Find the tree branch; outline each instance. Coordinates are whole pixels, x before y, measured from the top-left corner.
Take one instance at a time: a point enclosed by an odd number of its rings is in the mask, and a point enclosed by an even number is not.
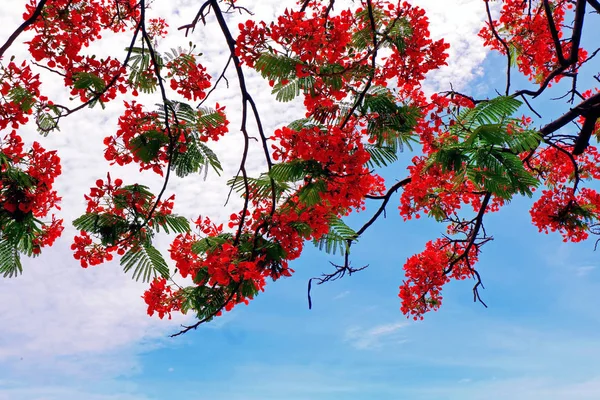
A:
[[[41,14],[43,8],[48,0],[40,0],[33,14],[25,21],[12,33],[8,39],[0,49],[0,59],[4,55],[5,51],[10,47],[17,38],[28,26],[32,25]]]

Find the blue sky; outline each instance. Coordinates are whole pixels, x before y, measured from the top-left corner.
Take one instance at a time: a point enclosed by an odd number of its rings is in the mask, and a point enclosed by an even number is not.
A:
[[[312,288],[313,310],[307,310],[307,280],[331,269],[329,261],[341,261],[308,245],[302,257],[293,263],[296,275],[269,285],[249,306],[241,306],[211,323],[176,339],[166,337],[189,319],[177,317],[170,321],[147,318],[140,295],[145,287],[122,275],[116,263],[89,270],[81,270],[68,251],[69,236],[34,262],[26,262],[24,276],[0,284],[0,400],[280,400],[349,400],[362,399],[461,400],[510,400],[600,399],[600,372],[597,367],[600,356],[600,312],[596,306],[600,275],[592,241],[566,245],[558,234],[541,235],[531,223],[528,210],[534,200],[518,198],[500,212],[486,217],[486,229],[496,240],[486,245],[478,265],[485,285],[482,295],[489,308],[473,302],[471,281],[453,282],[445,286],[442,310],[427,315],[424,321],[414,322],[401,315],[397,288],[403,280],[402,267],[407,257],[422,250],[426,241],[438,237],[445,227],[427,218],[404,223],[397,213],[397,196],[388,206],[387,218],[377,221],[352,250],[352,265],[371,265],[368,269],[339,281]],[[67,202],[66,214],[82,207],[81,199],[70,201],[67,195],[81,196],[81,187],[96,179],[90,174],[106,170],[90,142],[104,137],[90,133],[119,113],[110,107],[103,116],[72,121],[62,132],[82,131],[90,134],[48,138],[49,144],[69,150],[63,157],[66,175],[60,183]],[[501,75],[491,79],[489,74],[504,65],[503,59],[475,51],[475,43],[457,39],[455,48],[471,51],[433,79],[432,87],[459,81],[458,87],[482,95],[502,87]],[[175,188],[182,191],[180,209],[184,212],[200,197],[209,210],[227,215],[212,178],[192,188],[176,181]],[[464,13],[464,26],[448,26],[460,10],[477,10],[482,1],[456,0],[457,11],[433,9],[440,35],[460,28],[476,30],[477,14]],[[269,126],[277,126],[295,111],[288,106],[264,105],[269,112]],[[259,107],[269,99],[259,79],[249,79],[259,98]],[[180,11],[158,9],[169,15],[182,14],[196,5],[181,0],[173,6]],[[346,220],[356,228],[374,211],[373,207]],[[539,102],[545,116],[560,112],[552,102]],[[260,10],[268,17],[279,5],[272,0]],[[403,170],[385,171],[389,179],[404,178]],[[210,61],[218,60],[219,46],[206,42],[217,47],[205,55]],[[15,11],[3,24],[8,27],[21,13]],[[100,166],[83,171],[95,159]],[[236,101],[234,92],[224,100]]]

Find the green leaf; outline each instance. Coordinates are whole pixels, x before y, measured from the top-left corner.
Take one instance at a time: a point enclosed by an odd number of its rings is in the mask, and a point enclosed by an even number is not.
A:
[[[194,113],[198,130],[209,128],[216,127],[223,124],[226,120],[225,116],[213,109],[205,107],[201,107],[196,111]],[[187,110],[186,113],[190,113]]]
[[[406,48],[407,39],[408,41],[413,33],[412,28],[406,18],[400,18],[402,19],[393,20],[391,26],[386,27],[386,47],[395,47],[399,53],[403,54]]]
[[[307,118],[303,118],[303,119],[296,120],[288,124],[288,128],[298,132],[302,130],[303,129],[311,129],[317,127],[318,127],[322,130],[320,131],[326,132],[326,129],[324,128],[318,123],[312,120]]]
[[[138,47],[133,47],[131,50],[131,54],[128,67],[129,66],[130,70],[128,80],[132,84],[143,93],[152,93],[158,88],[158,83],[150,64],[150,53],[146,48]],[[162,60],[160,60],[159,65],[162,65]],[[127,52],[130,49],[126,48]]]
[[[312,232],[312,228],[307,224],[303,222],[293,222],[288,225],[290,226],[297,232],[302,236],[305,237],[309,236]]]
[[[307,175],[315,178],[323,174],[322,168],[318,162],[311,160],[295,160],[288,162],[273,165],[269,173],[270,177],[279,182],[296,182],[305,178]]]
[[[21,109],[23,111],[27,112],[31,110],[36,101],[36,100],[33,94],[25,89],[19,86],[15,86],[10,89],[7,98],[12,102],[18,105]]]
[[[450,128],[452,132],[457,134],[463,137],[470,134],[479,126],[489,124],[504,124],[508,118],[516,112],[521,106],[521,101],[509,96],[500,96],[493,99],[479,103],[476,107],[464,109],[458,116],[458,123],[454,125]]]
[[[134,137],[130,142],[133,154],[143,162],[148,163],[156,159],[157,158],[162,147],[166,145],[169,141],[167,136],[162,132],[151,130]]]
[[[230,296],[226,288],[220,287],[211,287],[203,285],[185,287],[182,292],[182,296],[184,300],[182,305],[182,309],[187,310],[194,310],[196,314],[196,318],[199,320],[211,321],[214,316],[224,305],[226,301]]]
[[[38,107],[36,118],[36,122],[38,133],[47,136],[51,132],[55,130],[60,130],[58,125],[58,121],[57,116],[61,115],[57,106],[51,105],[46,105],[45,108],[49,108],[49,112],[43,111]]]
[[[285,85],[280,81],[276,82],[272,90],[272,94],[276,94],[276,100],[282,102],[288,102],[292,100],[296,97],[302,92],[305,94],[308,94],[312,92],[315,81],[315,77],[309,76],[301,78],[296,78],[289,80]]]
[[[219,176],[223,169],[221,164],[216,154],[207,146],[201,142],[196,142],[196,144],[203,155],[207,161],[207,162]]]
[[[131,203],[131,199],[138,199],[145,203],[151,202],[154,196],[147,186],[138,184],[131,185],[122,186],[119,193],[114,196],[113,199],[116,207],[123,209],[131,209],[132,205]]]
[[[100,237],[101,243],[104,245],[113,245],[119,240],[121,236],[131,230],[130,224],[126,219],[116,215],[106,213],[100,214],[90,213],[86,213],[73,221],[73,225],[79,230],[82,230]]]
[[[329,220],[329,232],[321,237],[319,240],[313,240],[313,242],[319,249],[324,251],[329,254],[334,254],[338,251],[343,255],[348,249],[348,241],[357,241],[357,234],[354,230],[344,223],[342,219],[332,215]]]
[[[142,246],[137,246],[130,249],[123,255],[120,262],[123,267],[125,273],[127,273],[133,269],[133,278],[137,281],[141,279],[144,282],[148,282],[158,275],[168,279],[169,275],[169,268],[161,253],[150,244],[145,244]]]
[[[539,146],[542,140],[542,136],[540,132],[535,130],[525,130],[525,131],[516,133],[508,137],[507,142],[508,147],[515,153],[520,153],[533,150]]]
[[[290,190],[291,187],[287,183],[274,180],[272,181],[268,174],[262,174],[257,178],[247,177],[247,181],[250,191],[254,193],[255,197],[261,199],[271,198],[274,190],[276,199],[280,199],[282,194]],[[237,193],[245,193],[245,184],[243,176],[236,176],[228,181],[227,184],[233,188]]]
[[[298,192],[298,197],[299,201],[310,207],[317,204],[321,201],[321,194],[327,190],[327,185],[325,181],[321,180],[313,181],[303,186]]]
[[[176,116],[179,121],[185,121],[188,126],[195,126],[197,122],[198,113],[193,107],[188,104],[183,102],[173,101],[166,101],[167,110],[169,115],[169,119],[171,120]],[[160,119],[165,120],[166,115],[165,108],[165,104],[160,103],[155,105],[158,107],[157,113]]]
[[[380,147],[385,146],[393,148],[396,152],[402,150],[405,145],[412,150],[411,144],[418,142],[418,141],[413,131],[420,113],[418,109],[401,104],[397,104],[393,93],[387,88],[379,86],[375,86],[370,89],[358,111],[363,115],[370,114],[377,116],[373,118],[370,118],[367,127],[368,132],[371,138],[375,140],[375,144]]]
[[[260,72],[263,77],[273,80],[278,80],[291,79],[296,78],[296,67],[301,61],[281,55],[276,55],[268,53],[264,53],[259,56],[254,67],[256,71]]]
[[[105,89],[106,85],[103,79],[94,74],[85,72],[81,72],[73,75],[73,84],[74,88],[79,89],[86,89],[91,90],[95,93],[99,93]]]
[[[172,214],[164,214],[156,213],[153,218],[153,220],[156,225],[156,230],[158,233],[161,226],[165,231],[168,234],[172,232],[179,233],[186,233],[191,230],[189,222],[187,218],[183,216]]]
[[[22,266],[18,249],[18,241],[12,240],[5,236],[0,239],[0,273],[5,278],[11,278],[21,274],[22,272]]]
[[[393,147],[389,146],[379,146],[371,144],[365,144],[364,148],[369,154],[371,159],[367,162],[368,168],[383,167],[390,165],[398,160],[396,151]]]
[[[209,237],[203,238],[193,244],[191,248],[195,254],[203,254],[214,251],[217,248],[231,239],[232,235],[228,233],[222,234],[215,237]]]

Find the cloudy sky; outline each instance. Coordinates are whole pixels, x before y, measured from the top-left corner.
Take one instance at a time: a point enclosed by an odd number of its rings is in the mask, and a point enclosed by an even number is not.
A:
[[[406,258],[422,249],[426,241],[439,235],[444,228],[428,219],[403,223],[391,202],[387,219],[378,221],[353,250],[353,263],[371,266],[360,274],[313,290],[313,310],[307,310],[306,280],[328,269],[331,257],[308,246],[304,256],[293,264],[297,275],[273,284],[247,307],[241,307],[196,331],[172,340],[168,336],[189,319],[177,317],[170,321],[147,317],[141,295],[146,285],[136,283],[122,273],[117,261],[84,271],[72,257],[69,247],[74,230],[66,229],[63,239],[36,260],[25,260],[25,274],[13,280],[0,280],[0,400],[226,400],[434,399],[489,400],[510,398],[514,400],[600,399],[600,373],[597,368],[600,351],[600,311],[595,307],[600,275],[593,243],[563,244],[558,235],[540,235],[530,223],[528,209],[533,200],[516,199],[501,213],[489,216],[486,227],[496,240],[487,246],[479,264],[486,287],[482,294],[490,308],[472,303],[471,282],[450,283],[444,292],[444,307],[421,322],[408,321],[399,311],[398,287],[403,279],[401,268]],[[413,1],[429,10],[433,34],[452,43],[450,65],[429,77],[428,90],[453,86],[479,96],[491,95],[504,85],[499,71],[505,60],[486,53],[475,34],[483,24],[484,9],[482,0]],[[27,141],[39,140],[48,148],[60,149],[64,173],[57,185],[64,199],[62,216],[68,221],[84,212],[83,192],[108,170],[100,150],[103,137],[113,133],[122,105],[113,101],[104,112],[90,109],[62,122],[61,131],[45,139],[24,131]],[[229,71],[230,89],[219,90],[215,100],[227,105],[231,134],[214,147],[225,167],[223,178],[174,180],[169,190],[177,194],[176,212],[190,216],[209,215],[220,219],[231,211],[223,207],[226,179],[236,173],[241,140],[235,76]],[[217,77],[226,60],[225,44],[211,19],[188,38],[177,32],[158,48],[163,51],[195,40],[211,75]],[[277,104],[270,96],[269,85],[252,75],[248,83],[268,131],[300,116],[298,104]],[[197,2],[154,0],[152,14],[165,17],[172,28],[188,23],[196,12]],[[239,2],[267,21],[292,4],[284,1]],[[23,11],[16,0],[0,14],[0,37],[6,38],[19,23]],[[122,56],[127,38],[110,37],[92,49],[98,54]],[[161,183],[152,176],[140,176],[135,169],[110,168],[113,177],[142,182],[156,189]],[[47,78],[44,89],[53,98],[65,98],[58,81]],[[389,180],[405,177],[402,169],[384,171]],[[358,227],[370,211],[349,218],[348,223]],[[546,116],[558,111],[551,102],[540,101]],[[262,170],[258,158],[251,159],[251,170]],[[14,55],[23,55],[23,47],[14,47]],[[232,28],[241,17],[231,16]]]

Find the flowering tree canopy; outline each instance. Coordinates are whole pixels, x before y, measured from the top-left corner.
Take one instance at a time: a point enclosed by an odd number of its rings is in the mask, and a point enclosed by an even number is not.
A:
[[[424,250],[407,259],[399,292],[402,313],[417,319],[441,306],[443,286],[453,279],[474,279],[474,300],[483,302],[478,291],[482,283],[476,264],[483,246],[492,239],[483,224],[486,213],[497,212],[514,197],[542,193],[530,210],[532,222],[542,232],[558,231],[565,241],[578,242],[599,231],[600,194],[592,188],[600,175],[600,155],[590,139],[600,136],[600,69],[593,59],[600,50],[581,47],[584,20],[598,18],[599,0],[482,0],[481,13],[486,18],[479,34],[485,46],[505,56],[506,64],[497,72],[506,85],[498,97],[481,99],[452,89],[430,94],[422,87],[427,74],[446,64],[449,46],[444,40],[431,40],[426,12],[406,1],[360,0],[347,6],[331,0],[292,1],[284,13],[269,23],[252,18],[251,7],[234,0],[208,0],[200,3],[196,16],[178,30],[192,40],[189,49],[160,53],[156,43],[171,33],[164,19],[147,17],[151,4],[145,0],[29,0],[24,9],[23,22],[0,48],[0,273],[7,278],[22,273],[21,256],[34,257],[61,236],[60,195],[52,186],[61,173],[60,150],[47,151],[37,141],[27,148],[18,130],[32,123],[42,135],[55,134],[62,120],[86,108],[117,101],[125,103],[116,131],[104,139],[103,157],[112,165],[136,164],[143,173],[160,175],[164,184],[156,194],[146,186],[109,175],[94,178],[93,188],[80,193],[88,204],[84,214],[71,222],[80,233],[72,239],[73,255],[85,269],[119,257],[125,272],[150,284],[143,296],[150,315],[169,316],[174,312],[194,312],[198,321],[179,332],[183,333],[258,295],[269,281],[293,274],[289,262],[299,257],[308,240],[328,252],[340,252],[341,262],[315,282],[323,283],[360,270],[351,266],[350,249],[393,201],[404,220],[429,216],[444,224],[447,233],[424,244]],[[220,173],[224,169],[210,145],[226,135],[242,135],[239,170],[227,183],[244,205],[222,225],[206,214],[191,220],[173,213],[175,194],[168,193],[171,176],[193,179],[200,173]],[[268,81],[278,102],[303,98],[304,116],[268,132],[245,79],[252,69]],[[202,42],[194,43],[194,31],[210,18],[217,21],[229,59],[221,75],[213,80],[202,63]],[[231,67],[238,79],[241,126],[233,128],[228,121],[228,111],[210,98]],[[545,126],[532,126],[536,97],[554,90],[561,79],[572,83],[554,97],[570,106],[564,114],[552,116]],[[89,45],[108,35],[128,35],[129,44],[121,57],[99,58],[88,52]],[[39,70],[54,73],[72,99],[63,105],[44,95]],[[262,144],[264,172],[251,177],[246,163],[252,138]],[[397,167],[395,180],[389,183],[377,173],[398,161],[402,148],[413,150],[408,171]],[[368,200],[376,210],[364,226],[353,230],[342,219],[353,211],[365,210]],[[21,60],[10,56],[11,45],[27,30],[29,57]],[[160,231],[173,235],[168,254],[163,254],[152,244]],[[140,94],[154,94],[159,105],[150,109],[134,99]],[[517,72],[530,79],[530,88],[516,88],[511,77]],[[233,27],[229,21],[232,13],[246,14],[249,20]]]

